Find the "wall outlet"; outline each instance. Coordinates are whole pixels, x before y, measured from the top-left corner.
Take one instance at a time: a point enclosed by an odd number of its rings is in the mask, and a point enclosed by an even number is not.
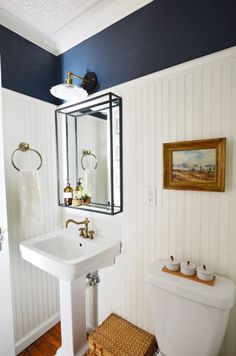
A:
[[[147,197],[148,205],[153,206],[157,205],[156,204],[156,190],[154,187],[153,189],[149,189],[147,193]]]

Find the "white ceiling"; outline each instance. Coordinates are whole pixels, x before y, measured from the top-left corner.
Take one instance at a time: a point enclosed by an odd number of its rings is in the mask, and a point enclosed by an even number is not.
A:
[[[33,27],[45,27],[41,30],[47,30],[51,34],[56,33],[74,19],[89,10],[92,6],[96,6],[101,0],[31,0],[1,0],[1,7],[9,13],[29,25]]]
[[[0,0],[0,23],[4,26],[55,54],[59,54],[79,43],[124,17],[140,8],[153,0]]]

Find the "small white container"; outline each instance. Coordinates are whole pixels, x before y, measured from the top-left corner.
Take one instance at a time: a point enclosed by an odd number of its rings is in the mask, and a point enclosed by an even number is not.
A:
[[[196,271],[196,267],[197,267],[195,264],[189,261],[186,261],[181,263],[181,273],[183,273],[183,274],[188,276],[192,276],[194,275]]]
[[[207,269],[205,265],[201,266],[200,265],[197,269],[197,277],[202,280],[205,281],[210,281],[212,280],[214,276],[212,271],[208,270]]]
[[[173,271],[179,271],[180,267],[180,262],[176,260],[175,260],[173,256],[169,256],[171,257],[166,261],[166,266],[168,270]]]

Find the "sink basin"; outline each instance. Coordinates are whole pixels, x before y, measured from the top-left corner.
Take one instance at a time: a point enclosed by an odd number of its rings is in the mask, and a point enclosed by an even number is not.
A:
[[[58,231],[35,237],[20,243],[20,249],[23,259],[24,259],[41,269],[63,280],[70,281],[80,278],[88,273],[113,264],[116,256],[120,254],[120,242],[100,237],[96,237],[92,240],[87,239],[80,237],[78,231],[74,229],[63,229]]]

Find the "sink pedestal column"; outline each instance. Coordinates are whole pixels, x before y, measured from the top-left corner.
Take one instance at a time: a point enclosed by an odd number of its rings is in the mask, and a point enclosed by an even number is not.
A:
[[[62,343],[62,347],[57,351],[56,356],[83,356],[88,349],[88,345],[86,335],[86,316],[85,293],[86,289],[85,282],[85,276],[73,281],[66,281],[60,280],[60,307],[61,325]]]

